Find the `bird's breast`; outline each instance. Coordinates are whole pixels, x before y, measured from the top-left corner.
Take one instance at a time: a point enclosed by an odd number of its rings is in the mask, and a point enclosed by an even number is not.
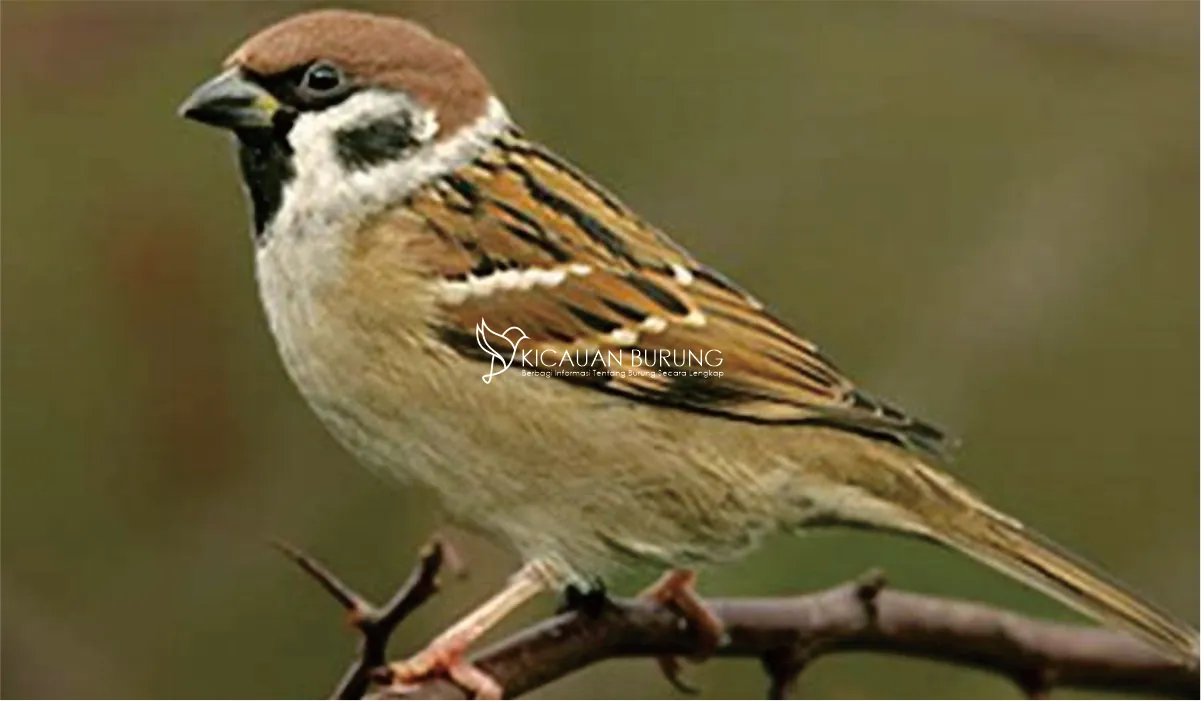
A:
[[[371,463],[394,462],[395,443],[403,442],[403,429],[422,405],[421,399],[439,382],[439,362],[423,340],[430,306],[429,283],[404,259],[406,232],[397,225],[342,232],[337,230],[273,231],[256,254],[257,279],[266,317],[289,376],[335,436],[363,460]]]

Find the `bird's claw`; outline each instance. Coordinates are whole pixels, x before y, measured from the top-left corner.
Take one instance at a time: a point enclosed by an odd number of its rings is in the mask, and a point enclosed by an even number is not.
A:
[[[639,598],[668,608],[678,615],[697,637],[698,645],[696,652],[688,657],[691,661],[700,662],[709,658],[726,642],[726,636],[723,624],[697,594],[695,590],[696,572],[686,569],[669,570],[654,584],[640,594]],[[679,691],[690,694],[698,694],[698,689],[682,679],[683,665],[677,656],[661,656],[657,660],[660,669],[669,682]]]
[[[465,654],[467,641],[445,640],[436,642],[410,658],[387,665],[384,677],[389,688],[400,690],[410,689],[425,681],[441,676],[445,677],[477,699],[503,699],[503,688],[494,678],[466,659]]]

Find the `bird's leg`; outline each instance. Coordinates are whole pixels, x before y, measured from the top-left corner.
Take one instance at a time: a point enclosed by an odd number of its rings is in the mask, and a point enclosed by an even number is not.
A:
[[[724,643],[725,633],[723,624],[697,594],[694,587],[697,576],[695,571],[688,569],[674,569],[668,571],[656,582],[640,594],[639,598],[659,604],[680,615],[697,636],[699,644],[697,653],[689,657],[694,661],[702,661],[711,656]],[[657,661],[661,670],[672,684],[685,691],[694,692],[680,677],[681,663],[676,656],[662,656]]]
[[[536,560],[525,565],[511,578],[504,589],[439,635],[423,650],[410,658],[389,665],[390,684],[406,686],[443,674],[479,699],[501,699],[503,690],[497,681],[465,659],[465,653],[469,646],[514,610],[550,586],[546,563]]]

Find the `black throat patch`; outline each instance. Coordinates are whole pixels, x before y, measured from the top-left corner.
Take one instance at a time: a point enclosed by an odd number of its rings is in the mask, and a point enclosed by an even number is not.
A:
[[[238,133],[238,156],[243,178],[251,201],[255,240],[258,245],[264,244],[267,227],[281,208],[285,188],[296,176],[293,160],[293,150],[286,137],[292,123],[284,120],[271,129],[246,130]],[[413,123],[410,114],[402,111],[362,125],[335,132],[335,154],[340,166],[347,172],[360,171],[400,159],[421,144],[412,132]]]
[[[255,243],[262,246],[265,239],[265,229],[282,205],[284,187],[296,176],[292,161],[292,151],[286,139],[286,134],[270,130],[248,130],[237,134],[238,142],[238,157],[243,179],[247,187],[251,203]]]

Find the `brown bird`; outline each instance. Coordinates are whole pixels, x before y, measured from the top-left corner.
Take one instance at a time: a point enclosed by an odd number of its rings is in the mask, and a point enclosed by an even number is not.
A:
[[[393,670],[402,682],[444,672],[480,696],[500,697],[498,684],[464,661],[463,651],[481,633],[538,592],[591,578],[620,566],[649,564],[670,570],[651,595],[685,610],[713,641],[718,625],[691,593],[691,566],[739,557],[766,534],[839,524],[904,534],[955,548],[1096,618],[1133,633],[1176,660],[1194,661],[1198,650],[1197,632],[987,503],[942,470],[943,433],[858,389],[815,345],[795,334],[751,295],[688,253],[583,172],[521,132],[482,74],[461,50],[405,19],[342,11],[320,11],[288,18],[250,38],[227,59],[225,72],[196,90],[180,109],[184,116],[233,131],[252,209],[257,276],[263,305],[288,373],[333,435],[364,463],[381,472],[423,483],[439,493],[454,518],[514,547],[526,563],[504,590]]]

